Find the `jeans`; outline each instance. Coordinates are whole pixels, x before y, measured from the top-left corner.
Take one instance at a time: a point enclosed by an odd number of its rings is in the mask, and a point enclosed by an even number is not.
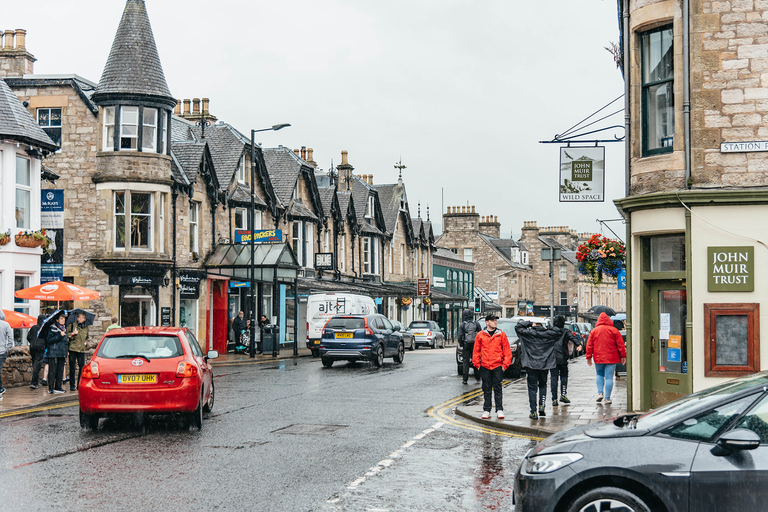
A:
[[[35,349],[30,348],[30,353],[32,361],[32,373],[31,384],[35,386],[39,385],[39,373],[42,368],[43,364],[43,360],[45,353],[45,349],[43,345],[43,348],[39,348]]]
[[[537,406],[544,407],[546,400],[546,387],[548,370],[535,370],[528,368],[527,371],[527,383],[529,399],[529,404],[531,412],[537,412]],[[537,401],[537,392],[539,396],[539,401]]]
[[[613,380],[616,364],[601,364],[595,363],[596,373],[596,381],[598,393],[603,394],[606,399],[610,399],[614,382]]]
[[[75,352],[69,351],[69,368],[70,388],[74,390],[78,386],[83,367],[85,363],[85,354],[81,352]]]
[[[467,382],[469,374],[470,362],[472,356],[474,345],[474,343],[466,343],[465,341],[463,348],[462,355],[463,353],[463,381]]]
[[[480,367],[480,373],[482,380],[482,388],[484,396],[484,401],[483,410],[490,412],[492,408],[491,397],[492,391],[496,407],[496,411],[503,411],[502,392],[503,368],[500,366],[490,370],[484,367]]]
[[[559,364],[554,368],[550,370],[551,383],[550,386],[553,401],[558,398],[558,377],[560,384],[560,391],[559,395],[563,396],[567,395],[567,385],[569,372],[567,363],[563,364]]]
[[[65,365],[65,357],[48,357],[49,363],[48,383],[49,391],[58,390],[62,390],[64,369]]]

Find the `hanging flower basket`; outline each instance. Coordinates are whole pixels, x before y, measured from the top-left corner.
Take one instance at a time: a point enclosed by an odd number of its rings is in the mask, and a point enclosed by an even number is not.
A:
[[[579,272],[586,276],[591,283],[595,285],[602,283],[604,276],[616,278],[624,267],[625,257],[625,247],[622,242],[614,240],[595,234],[586,243],[579,246],[577,252],[576,257],[579,262],[578,268]]]
[[[422,303],[425,308],[427,308],[431,306],[432,302],[430,298],[428,297],[426,297],[422,299]]]
[[[409,297],[397,297],[395,300],[396,304],[400,306],[404,309],[408,309],[412,302],[412,299]]]
[[[20,247],[24,247],[33,248],[42,246],[40,241],[29,235],[17,234],[15,237],[15,244]]]
[[[0,233],[0,246],[6,245],[11,241],[10,230],[8,230],[8,231],[4,233]]]

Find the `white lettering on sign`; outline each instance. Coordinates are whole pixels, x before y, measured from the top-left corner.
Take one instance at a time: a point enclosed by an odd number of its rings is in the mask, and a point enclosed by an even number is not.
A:
[[[748,141],[744,142],[727,142],[721,143],[720,152],[751,152],[768,151],[768,141]]]
[[[713,276],[715,284],[744,284],[748,283],[749,271],[746,263],[739,262],[749,262],[749,254],[744,252],[715,252],[713,255]]]

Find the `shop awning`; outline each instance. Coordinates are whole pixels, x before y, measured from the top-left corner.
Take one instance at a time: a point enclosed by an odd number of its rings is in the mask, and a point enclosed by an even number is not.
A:
[[[291,283],[295,281],[300,267],[290,247],[285,243],[257,243],[254,247],[253,267],[256,281],[271,282],[275,280]],[[216,274],[243,281],[250,281],[251,257],[251,246],[247,244],[219,244],[213,254],[207,259],[205,266],[210,274]]]
[[[416,284],[387,282],[382,283],[330,280],[306,278],[298,278],[298,288],[300,293],[308,294],[329,292],[344,292],[365,295],[372,297],[416,297]],[[460,304],[466,302],[467,298],[463,296],[432,288],[431,293],[432,302],[445,303],[455,303]]]

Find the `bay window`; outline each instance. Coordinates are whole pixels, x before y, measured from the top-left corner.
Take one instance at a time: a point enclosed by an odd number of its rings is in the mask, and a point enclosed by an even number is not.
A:
[[[105,107],[103,113],[103,134],[102,151],[135,151],[163,153],[167,149],[168,129],[167,122],[169,118],[167,112],[156,108],[122,105]]]
[[[157,109],[151,108],[143,108],[142,129],[142,149],[144,150],[155,151],[157,139],[157,124],[158,118],[157,113]]]
[[[152,250],[153,212],[152,194],[128,191],[115,191],[114,196],[114,248],[118,250],[135,249]]]
[[[131,107],[126,106],[121,107],[120,130],[120,150],[137,150],[138,146],[138,131],[139,109],[138,107]]]

